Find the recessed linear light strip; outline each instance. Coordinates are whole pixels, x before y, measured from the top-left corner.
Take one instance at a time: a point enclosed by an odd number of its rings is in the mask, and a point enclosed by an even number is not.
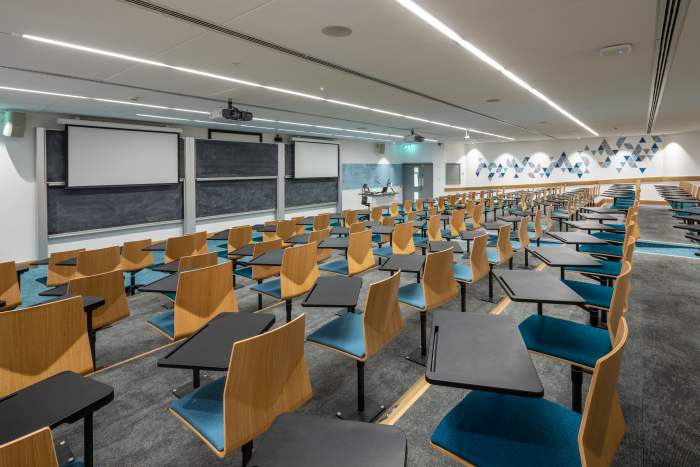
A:
[[[444,35],[487,64],[500,72],[509,79],[540,99],[556,110],[587,131],[595,136],[600,135],[581,121],[572,115],[542,93],[530,85],[512,72],[507,69],[494,59],[471,43],[462,38],[460,35],[412,0],[394,0],[396,1],[416,16]]]
[[[76,44],[28,34],[19,34],[21,38],[80,51],[148,65],[169,69],[201,76],[264,89],[310,99],[379,113],[397,117],[465,131],[492,136],[511,141],[515,139],[504,136],[475,129],[458,126],[394,112],[339,100],[326,98],[315,95],[239,79],[227,76],[184,67],[171,65],[161,62],[146,59],[134,56]]]
[[[97,98],[85,96],[54,92],[22,88],[4,86],[0,86],[1,90],[59,97],[77,99],[132,106],[149,108],[163,110],[167,110],[198,114],[209,115],[209,112],[205,111],[164,106],[160,105],[142,103],[103,98]],[[286,121],[278,121],[270,119],[258,118],[253,119],[257,121],[272,122],[291,125],[295,125],[342,131],[380,136],[386,136],[396,138],[402,138],[404,136],[385,133],[372,132],[309,124]],[[170,120],[190,121],[189,119],[183,118],[159,116],[154,117]],[[437,140],[427,139],[425,141],[437,142]],[[224,123],[212,121],[209,123],[222,124]],[[365,138],[369,140],[375,138]]]

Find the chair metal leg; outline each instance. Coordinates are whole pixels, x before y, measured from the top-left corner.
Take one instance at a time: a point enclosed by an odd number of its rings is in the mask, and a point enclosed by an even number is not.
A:
[[[512,270],[513,270],[513,258],[512,256],[509,260],[509,269]]]
[[[525,258],[525,266],[526,268],[529,267],[529,254],[527,249],[526,248],[524,252]]]
[[[461,310],[462,312],[466,312],[466,284],[462,282],[460,282],[461,303]]]
[[[417,349],[410,353],[406,358],[411,361],[420,365],[425,366],[427,358],[427,313],[423,311],[420,311],[420,320],[421,342],[421,346]]]
[[[583,379],[582,375],[583,373],[581,368],[575,366],[571,366],[572,395],[572,410],[578,413],[582,413],[582,385]]]
[[[130,271],[130,282],[129,295],[132,295],[132,297],[135,293],[136,284],[135,283],[135,275],[136,273],[132,271],[131,273]]]
[[[287,299],[289,300],[285,300],[286,316],[286,321],[288,324],[291,320],[292,314],[292,299]]]
[[[245,444],[241,447],[242,453],[242,467],[246,467],[252,457],[253,449],[253,441],[251,440]]]

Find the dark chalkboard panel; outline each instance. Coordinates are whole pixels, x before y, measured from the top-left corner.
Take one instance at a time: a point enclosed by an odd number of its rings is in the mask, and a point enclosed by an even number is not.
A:
[[[285,144],[285,176],[294,176],[294,144]]]
[[[182,184],[169,185],[105,188],[67,189],[60,187],[49,187],[47,195],[48,205],[48,233],[53,234],[166,221],[183,219],[183,201]]]
[[[276,144],[254,143],[210,140],[196,140],[195,146],[197,163],[196,174],[197,178],[232,177],[277,176],[278,158],[278,149]]]
[[[297,179],[287,178],[285,181],[285,203],[286,207],[291,207],[327,203],[336,203],[338,198],[338,178],[308,179]]]
[[[263,179],[258,180],[212,181],[196,182],[196,214],[198,218],[218,215],[239,213],[253,211],[276,209],[276,193],[277,179]]]

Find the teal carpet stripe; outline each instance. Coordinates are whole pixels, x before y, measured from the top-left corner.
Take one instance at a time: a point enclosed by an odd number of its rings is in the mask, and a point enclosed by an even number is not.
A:
[[[695,252],[700,251],[700,248],[690,244],[670,243],[640,240],[636,242],[635,252],[650,254],[662,255],[700,259],[700,257],[696,256]]]

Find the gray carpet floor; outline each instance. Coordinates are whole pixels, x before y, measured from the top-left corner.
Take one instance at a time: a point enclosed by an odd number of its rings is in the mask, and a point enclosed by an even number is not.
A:
[[[700,417],[697,394],[700,383],[700,324],[694,312],[700,296],[697,278],[700,259],[635,254],[629,322],[630,336],[619,384],[619,390],[628,429],[616,459],[615,465],[700,465]],[[95,414],[95,464],[109,466],[155,466],[240,465],[240,453],[220,460],[188,429],[167,411],[168,404],[174,400],[170,390],[191,380],[190,371],[158,368],[155,362],[169,351],[168,340],[145,322],[151,314],[159,311],[167,300],[156,294],[140,293],[130,298],[131,318],[97,333],[97,366],[104,367],[154,349],[161,349],[98,372],[92,377],[115,387],[115,400]],[[403,357],[419,345],[419,318],[415,310],[402,306],[405,331],[366,364],[366,396],[389,406],[423,375],[424,369],[408,361]],[[339,407],[355,400],[356,366],[350,359],[307,343],[306,353],[313,389],[313,399],[298,410],[331,418]],[[432,386],[396,423],[408,436],[408,466],[456,465],[428,447],[431,433],[445,414],[466,394],[465,390]],[[551,360],[533,357],[544,386],[546,399],[570,406],[570,376],[568,368]],[[643,206],[639,213],[643,239],[683,242],[682,232],[671,228],[672,220],[668,209]],[[301,308],[297,299],[292,314],[306,313],[307,334],[334,318],[337,309]],[[468,288],[467,312],[486,314],[496,305],[479,300],[488,295],[487,280]],[[82,421],[55,429],[55,439],[66,439],[76,454],[82,453]],[[580,308],[545,306],[545,313],[583,322],[589,317]],[[257,304],[256,295],[249,290],[250,282],[242,282],[245,286],[236,290],[241,312],[253,312]],[[519,322],[536,311],[534,305],[511,303],[502,313]],[[363,306],[369,284],[388,274],[374,270],[362,275],[363,287],[359,308]],[[280,304],[264,310],[276,316],[276,326],[284,322],[284,306]],[[404,274],[401,283],[415,282],[415,274]],[[459,297],[444,308],[459,311]],[[522,254],[515,259],[516,268],[524,268]],[[496,301],[504,293],[495,285]],[[584,376],[584,391],[591,378]],[[530,269],[539,263],[531,257]],[[545,269],[548,273],[559,274],[556,270]]]

